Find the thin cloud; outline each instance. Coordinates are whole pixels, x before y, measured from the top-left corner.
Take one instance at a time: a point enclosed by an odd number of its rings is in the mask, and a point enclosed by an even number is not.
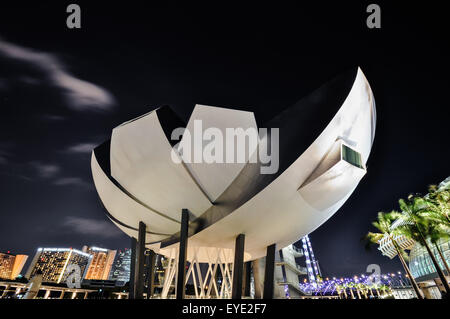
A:
[[[110,222],[103,220],[94,219],[72,216],[67,216],[64,220],[62,224],[65,227],[70,228],[74,232],[84,235],[90,235],[98,237],[108,238],[113,237],[117,237],[121,235],[121,231]]]
[[[27,64],[42,73],[45,78],[45,82],[60,89],[65,99],[68,106],[72,109],[79,111],[93,110],[100,111],[106,111],[111,109],[116,103],[115,99],[108,91],[101,87],[92,83],[80,79],[74,76],[67,71],[65,66],[61,63],[55,55],[20,46],[9,42],[3,41],[0,37],[0,56]],[[38,79],[34,83],[39,84]]]
[[[2,170],[0,170],[0,175],[5,176],[11,177],[15,177],[23,180],[30,181],[33,179],[19,172],[24,171],[24,165],[29,169],[29,165],[27,164],[18,164],[14,159],[14,154],[11,150],[15,147],[14,143],[8,142],[0,142],[0,165]]]
[[[74,186],[81,187],[85,189],[92,188],[92,185],[81,178],[76,176],[62,176],[62,170],[60,166],[55,164],[44,163],[35,161],[30,163],[31,166],[34,172],[33,176],[46,180],[53,185],[62,187],[67,186]]]
[[[18,79],[21,82],[28,85],[38,85],[42,83],[42,81],[41,80],[37,78],[24,75],[25,76],[19,76]]]
[[[53,184],[57,186],[78,186],[86,188],[90,188],[92,187],[90,183],[88,183],[81,178],[79,177],[64,177],[54,180]]]
[[[50,114],[45,114],[41,116],[42,119],[48,121],[64,121],[66,118],[62,116],[58,115]]]
[[[12,154],[9,149],[13,146],[13,144],[9,142],[0,142],[0,165],[3,165],[8,163],[10,161],[8,160],[12,155]]]
[[[4,150],[0,149],[0,165],[3,165],[8,163],[8,159],[7,159],[10,155],[10,153]]]
[[[17,178],[27,181],[31,181],[33,180],[29,177],[24,175],[18,174],[12,174],[8,172],[4,172],[0,171],[0,175],[16,178]]]
[[[6,90],[8,87],[7,81],[4,79],[0,78],[0,90]]]
[[[31,165],[34,169],[36,173],[39,177],[47,179],[50,178],[55,177],[61,170],[59,166],[54,164],[47,164],[39,162],[32,162]]]
[[[97,145],[98,144],[90,143],[80,143],[71,146],[67,148],[67,152],[72,153],[91,153],[91,152]]]

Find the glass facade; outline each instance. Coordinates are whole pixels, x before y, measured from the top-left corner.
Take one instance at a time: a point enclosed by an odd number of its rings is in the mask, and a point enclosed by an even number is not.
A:
[[[355,166],[359,168],[364,168],[362,163],[361,154],[356,151],[352,149],[344,144],[342,144],[342,159],[354,166]]]
[[[79,266],[83,275],[89,263],[91,257],[90,255],[74,249],[64,248],[39,248],[35,259],[36,261],[30,273],[30,278],[37,274],[42,274],[42,278],[43,282],[56,283],[64,282],[69,274],[65,271],[68,265],[74,264]]]
[[[0,253],[0,279],[11,279],[11,275],[15,259],[14,255],[4,253]]]
[[[436,270],[426,250],[426,248],[417,243],[416,243],[410,253],[410,260],[409,264],[412,275],[416,278],[430,275],[436,273]],[[440,249],[445,258],[447,263],[450,263],[450,240],[440,240],[438,243]],[[430,246],[441,268],[445,273],[445,267],[441,259],[437,250],[431,243]]]
[[[4,279],[13,280],[19,275],[28,257],[27,255],[14,255],[9,253],[0,253],[0,279]]]
[[[113,263],[115,258],[116,252],[115,250],[111,250],[95,247],[90,247],[85,249],[85,252],[89,253],[92,257],[88,268],[86,272],[85,279],[90,280],[108,280]]]

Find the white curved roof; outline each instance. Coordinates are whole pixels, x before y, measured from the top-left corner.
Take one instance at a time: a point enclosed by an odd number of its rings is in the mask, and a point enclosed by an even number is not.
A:
[[[189,170],[194,178],[206,193],[211,201],[215,201],[237,177],[257,148],[252,148],[251,152],[245,154],[244,159],[241,163],[206,163],[203,161],[200,163],[195,163],[194,158],[194,154],[191,154],[191,158],[185,160],[186,166]],[[252,129],[257,133],[257,127],[254,114],[249,112],[217,107],[201,105],[196,105],[191,115],[186,128],[188,132],[195,132],[195,123],[202,125],[202,133],[208,129],[213,128],[221,133],[225,137],[227,133],[225,129],[236,128],[240,128],[244,130]],[[192,146],[195,142],[194,134],[184,134],[181,143],[186,143],[189,138]],[[204,149],[211,141],[202,140],[202,145]],[[234,156],[237,154],[237,143],[235,143],[233,149]],[[226,156],[226,145],[224,145],[224,156]]]
[[[179,231],[179,225],[171,219],[178,221],[181,208],[188,208],[196,216],[207,216],[203,221],[213,221],[190,236],[188,246],[188,258],[192,257],[194,247],[200,247],[197,257],[199,261],[208,261],[207,252],[216,247],[233,249],[236,236],[241,233],[245,234],[245,260],[252,260],[265,255],[266,247],[275,243],[281,248],[292,243],[316,229],[336,212],[352,193],[365,173],[365,166],[371,150],[375,127],[375,104],[371,89],[362,71],[358,69],[351,88],[345,100],[324,129],[301,155],[264,187],[245,195],[246,190],[237,180],[260,180],[252,175],[259,170],[248,170],[246,165],[209,164],[193,165],[188,163],[174,164],[170,157],[171,146],[159,122],[156,111],[114,129],[110,146],[111,174],[117,183],[110,182],[107,172],[98,165],[96,156],[92,155],[92,169],[95,184],[103,204],[118,226],[129,235],[137,238],[137,226],[140,220],[147,224],[147,240],[155,250],[168,256],[178,244],[167,240],[169,236],[150,234],[157,233],[174,235]],[[252,113],[205,106],[196,106],[188,127],[192,124],[194,119],[202,119],[205,127],[257,127]],[[361,154],[362,167],[357,167],[341,156],[342,143]],[[226,197],[246,200],[234,206],[230,203],[221,203]]]
[[[95,186],[104,205],[109,214],[111,219],[119,220],[126,225],[131,225],[137,229],[140,221],[151,222],[151,230],[152,232],[166,235],[152,236],[147,239],[149,242],[161,240],[178,231],[181,224],[166,218],[145,207],[145,206],[135,201],[117,187],[108,177],[101,168],[98,163],[94,153],[92,153],[91,166]],[[117,222],[114,223],[119,226]]]
[[[171,158],[171,152],[172,148],[162,128],[156,110],[133,121],[128,122],[115,128],[112,133],[110,154],[111,158],[111,175],[116,180],[130,193],[154,211],[173,219],[180,221],[180,213],[182,208],[187,208],[197,217],[212,205],[208,199],[192,178],[189,173],[183,165],[174,163]]]

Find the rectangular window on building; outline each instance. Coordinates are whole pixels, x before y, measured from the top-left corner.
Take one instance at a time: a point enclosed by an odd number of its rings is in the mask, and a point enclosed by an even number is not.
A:
[[[360,168],[364,168],[362,163],[361,154],[347,146],[343,144],[342,145],[342,159],[356,167]]]

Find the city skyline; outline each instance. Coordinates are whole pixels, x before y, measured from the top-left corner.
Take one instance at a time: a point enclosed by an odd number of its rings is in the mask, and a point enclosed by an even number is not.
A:
[[[130,257],[126,252],[131,252],[131,248],[126,248],[110,249],[92,246],[84,245],[78,249],[71,246],[69,247],[61,247],[55,248],[58,246],[46,247],[41,245],[37,247],[31,255],[26,255],[18,253],[14,251],[0,251],[0,255],[7,255],[18,258],[18,261],[15,265],[13,259],[15,277],[14,276],[9,279],[13,280],[21,276],[24,277],[31,274],[31,270],[36,262],[36,258],[44,251],[59,251],[63,252],[72,251],[82,254],[91,255],[92,260],[87,264],[84,272],[83,272],[85,279],[94,280],[122,280],[112,277],[118,277],[113,275],[116,269],[116,262],[123,258],[123,252]],[[2,267],[2,272],[7,268]],[[0,278],[7,279],[6,277],[0,277]],[[129,274],[125,276],[129,278]],[[122,273],[120,278],[123,278]],[[130,262],[128,259],[128,265]]]

